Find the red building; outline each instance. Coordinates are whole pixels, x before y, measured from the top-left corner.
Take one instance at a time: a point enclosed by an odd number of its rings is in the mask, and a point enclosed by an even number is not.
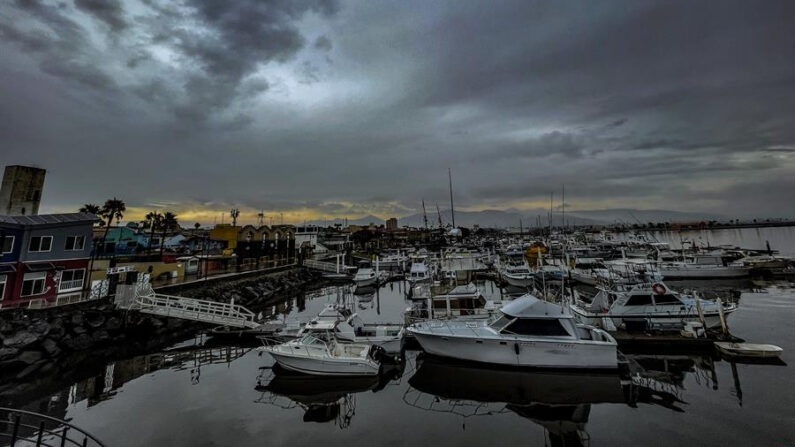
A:
[[[0,309],[27,306],[31,300],[42,300],[53,301],[58,297],[81,292],[88,287],[89,275],[89,265],[92,247],[92,227],[97,218],[93,214],[83,213],[16,216],[0,216],[0,242],[2,258],[0,256]]]

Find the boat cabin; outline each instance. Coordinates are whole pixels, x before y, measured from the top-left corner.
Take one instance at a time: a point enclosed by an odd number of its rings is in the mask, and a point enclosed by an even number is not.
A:
[[[509,303],[501,309],[503,315],[489,326],[498,333],[508,335],[580,338],[574,318],[571,314],[565,312],[562,307],[553,303],[541,300],[531,295],[526,295]]]

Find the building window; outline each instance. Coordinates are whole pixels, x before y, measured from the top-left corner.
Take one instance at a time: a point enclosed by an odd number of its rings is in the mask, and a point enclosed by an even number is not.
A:
[[[49,252],[51,249],[53,237],[51,236],[35,236],[31,237],[29,247],[29,252]]]
[[[2,254],[10,253],[14,250],[13,249],[15,238],[15,236],[4,236],[4,237],[2,241]]]
[[[36,273],[26,274],[23,280],[22,287],[21,296],[29,296],[42,294],[44,291],[46,275],[46,272],[38,272]]]
[[[65,250],[70,251],[76,251],[83,250],[85,241],[85,236],[79,235],[81,236],[68,236],[66,239]]]
[[[59,287],[59,292],[78,290],[82,288],[84,280],[85,274],[85,269],[77,269],[75,270],[66,270],[62,272]]]

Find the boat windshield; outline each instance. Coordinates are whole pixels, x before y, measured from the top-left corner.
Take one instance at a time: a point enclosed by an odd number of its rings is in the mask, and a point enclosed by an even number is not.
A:
[[[504,315],[492,323],[490,325],[491,328],[498,332],[501,330],[513,321],[513,318]]]
[[[541,336],[568,336],[570,335],[562,325],[559,319],[552,319],[532,318],[530,319],[518,319],[502,330],[502,333],[516,335]]]
[[[654,300],[656,305],[665,304],[676,304],[678,305],[683,303],[674,295],[670,294],[664,294],[660,295],[654,295]]]
[[[306,334],[300,341],[300,344],[307,345],[325,346],[326,344],[324,341],[310,334]]]

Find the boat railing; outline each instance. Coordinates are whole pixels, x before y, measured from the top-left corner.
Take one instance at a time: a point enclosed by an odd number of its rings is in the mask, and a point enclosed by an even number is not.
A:
[[[103,443],[92,434],[66,421],[42,414],[24,410],[0,407],[0,430],[0,438],[2,445],[46,446],[51,446],[104,447]]]

